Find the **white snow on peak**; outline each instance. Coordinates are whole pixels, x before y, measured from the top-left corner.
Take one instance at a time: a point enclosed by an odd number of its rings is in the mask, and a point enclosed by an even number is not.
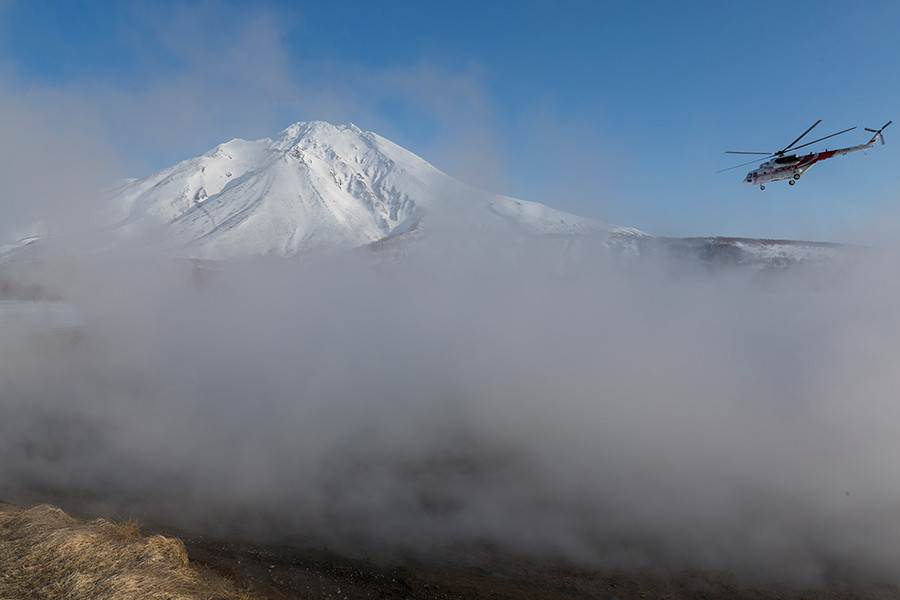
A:
[[[214,259],[248,256],[289,256],[309,250],[358,247],[418,228],[487,231],[516,231],[530,235],[599,233],[619,235],[646,235],[636,230],[609,226],[601,221],[575,216],[549,207],[480,190],[448,176],[414,154],[374,133],[362,131],[354,125],[334,125],[320,121],[294,123],[272,138],[250,141],[235,139],[219,145],[200,156],[186,160],[140,179],[126,181],[112,192],[122,233],[155,230],[165,251],[176,255]]]

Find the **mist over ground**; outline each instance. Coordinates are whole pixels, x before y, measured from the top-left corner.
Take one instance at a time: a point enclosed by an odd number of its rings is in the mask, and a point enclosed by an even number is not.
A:
[[[407,260],[382,260],[366,252],[302,260],[232,262],[207,271],[186,261],[122,254],[72,259],[34,276],[51,281],[79,313],[79,334],[49,333],[37,323],[2,323],[0,354],[0,497],[8,501],[48,499],[213,534],[437,555],[459,544],[488,543],[507,550],[596,566],[729,569],[741,575],[809,582],[836,577],[874,577],[895,581],[900,549],[900,480],[896,471],[900,342],[900,288],[894,259],[874,256],[843,267],[762,273],[748,269],[707,270],[653,261],[623,263],[586,244],[568,252],[579,260],[561,261],[559,244],[455,239]]]

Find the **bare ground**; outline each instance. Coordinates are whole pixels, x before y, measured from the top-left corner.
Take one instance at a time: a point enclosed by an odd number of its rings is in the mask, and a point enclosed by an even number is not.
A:
[[[118,576],[127,582],[126,569],[143,569],[145,595],[132,587],[129,595],[105,588],[104,594],[85,592],[84,598],[237,598],[264,600],[320,599],[516,600],[571,600],[592,598],[614,600],[673,599],[690,598],[713,600],[757,600],[775,598],[786,600],[900,599],[900,590],[892,584],[835,582],[807,590],[787,585],[761,585],[741,582],[728,574],[689,570],[671,573],[630,572],[614,569],[590,569],[511,556],[490,548],[470,549],[443,560],[385,560],[352,558],[325,550],[281,545],[263,545],[191,535],[142,537],[135,523],[118,524],[102,519],[81,522],[46,504],[27,510],[0,502],[0,598],[72,598],[66,582],[91,582],[106,585]],[[74,551],[74,555],[60,560],[64,548]],[[158,568],[153,572],[146,570],[149,564]]]
[[[301,598],[324,599],[515,600],[574,600],[579,599],[638,600],[659,599],[756,600],[775,598],[786,600],[899,599],[900,591],[896,586],[874,583],[849,588],[837,583],[814,589],[802,589],[785,585],[762,586],[739,582],[729,574],[691,571],[664,574],[615,570],[589,570],[568,565],[513,558],[490,552],[469,561],[452,560],[445,563],[409,561],[380,565],[373,561],[353,559],[325,551],[186,538],[190,558],[241,584],[254,598],[276,600]]]

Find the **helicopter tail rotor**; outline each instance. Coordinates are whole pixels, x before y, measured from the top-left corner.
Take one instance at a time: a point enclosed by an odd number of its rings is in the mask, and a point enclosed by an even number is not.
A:
[[[882,132],[884,129],[892,123],[892,121],[888,121],[883,127],[877,130],[866,128],[864,130],[874,133],[873,142],[875,137],[880,138],[881,144],[884,145],[885,141]]]

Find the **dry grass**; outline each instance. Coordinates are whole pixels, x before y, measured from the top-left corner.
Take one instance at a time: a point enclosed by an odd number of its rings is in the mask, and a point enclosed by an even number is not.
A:
[[[136,523],[117,523],[102,519],[86,522],[74,519],[58,508],[42,505],[26,510],[0,503],[0,599],[91,599],[228,600],[249,599],[224,580],[210,573],[202,573],[190,566],[184,544],[179,539],[160,536],[142,537]]]

